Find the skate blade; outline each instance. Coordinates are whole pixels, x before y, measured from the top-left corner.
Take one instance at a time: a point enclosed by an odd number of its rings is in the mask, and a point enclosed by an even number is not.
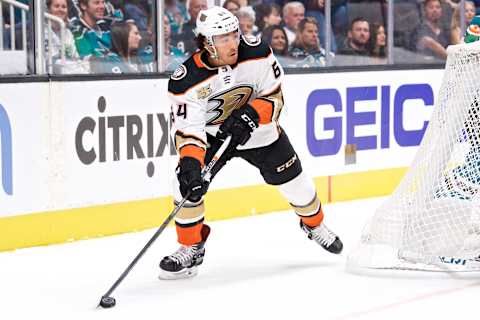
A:
[[[176,272],[170,272],[163,270],[161,270],[159,276],[157,277],[161,280],[176,280],[190,278],[195,276],[199,273],[198,272],[197,266],[194,266],[190,268],[186,268],[180,271]]]

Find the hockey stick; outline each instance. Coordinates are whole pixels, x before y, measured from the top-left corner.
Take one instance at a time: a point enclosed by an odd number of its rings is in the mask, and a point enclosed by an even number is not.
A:
[[[144,254],[159,236],[171,221],[183,207],[190,195],[191,191],[189,191],[181,201],[176,206],[170,214],[143,248],[137,255],[108,291],[102,296],[98,306],[105,308],[110,308],[116,305],[115,299],[111,295],[113,292],[129,273]],[[203,180],[210,182],[212,169],[218,160],[225,151],[230,143],[231,136],[228,136],[215,154],[212,159],[202,171],[201,175]]]

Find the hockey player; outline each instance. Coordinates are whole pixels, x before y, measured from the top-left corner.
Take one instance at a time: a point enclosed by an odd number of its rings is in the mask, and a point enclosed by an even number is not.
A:
[[[204,206],[203,197],[208,187],[201,177],[201,168],[209,162],[226,137],[232,135],[231,144],[212,170],[213,176],[233,157],[240,157],[259,169],[266,183],[276,185],[300,218],[300,227],[308,236],[330,252],[337,254],[342,251],[343,245],[339,238],[323,224],[322,208],[313,183],[302,170],[300,161],[283,129],[278,122],[283,103],[281,84],[284,72],[268,45],[256,39],[252,40],[240,35],[238,19],[223,7],[213,7],[199,12],[196,23],[197,42],[199,49],[174,72],[169,81],[168,88],[172,104],[172,115],[176,147],[180,156],[175,191],[175,202],[179,201],[190,192],[189,200],[176,217],[176,228],[180,249],[160,261],[161,279],[177,279],[197,275],[197,266],[202,263],[205,252],[205,243],[211,230],[204,222]]]

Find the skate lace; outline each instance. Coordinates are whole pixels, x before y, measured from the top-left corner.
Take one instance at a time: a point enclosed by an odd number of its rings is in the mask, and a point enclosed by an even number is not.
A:
[[[177,251],[170,256],[171,259],[183,265],[192,260],[197,250],[194,246],[188,246],[182,245]]]
[[[322,223],[321,225],[311,230],[311,234],[313,238],[322,244],[328,247],[335,241],[336,237],[336,235],[325,226]]]

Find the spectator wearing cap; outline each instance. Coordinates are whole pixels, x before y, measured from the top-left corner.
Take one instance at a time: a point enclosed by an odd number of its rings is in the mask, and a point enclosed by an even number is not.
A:
[[[370,24],[366,19],[362,17],[358,17],[353,20],[350,25],[349,29],[347,33],[347,37],[344,42],[343,47],[339,52],[340,54],[351,55],[366,56],[370,55],[369,45],[370,41]]]

